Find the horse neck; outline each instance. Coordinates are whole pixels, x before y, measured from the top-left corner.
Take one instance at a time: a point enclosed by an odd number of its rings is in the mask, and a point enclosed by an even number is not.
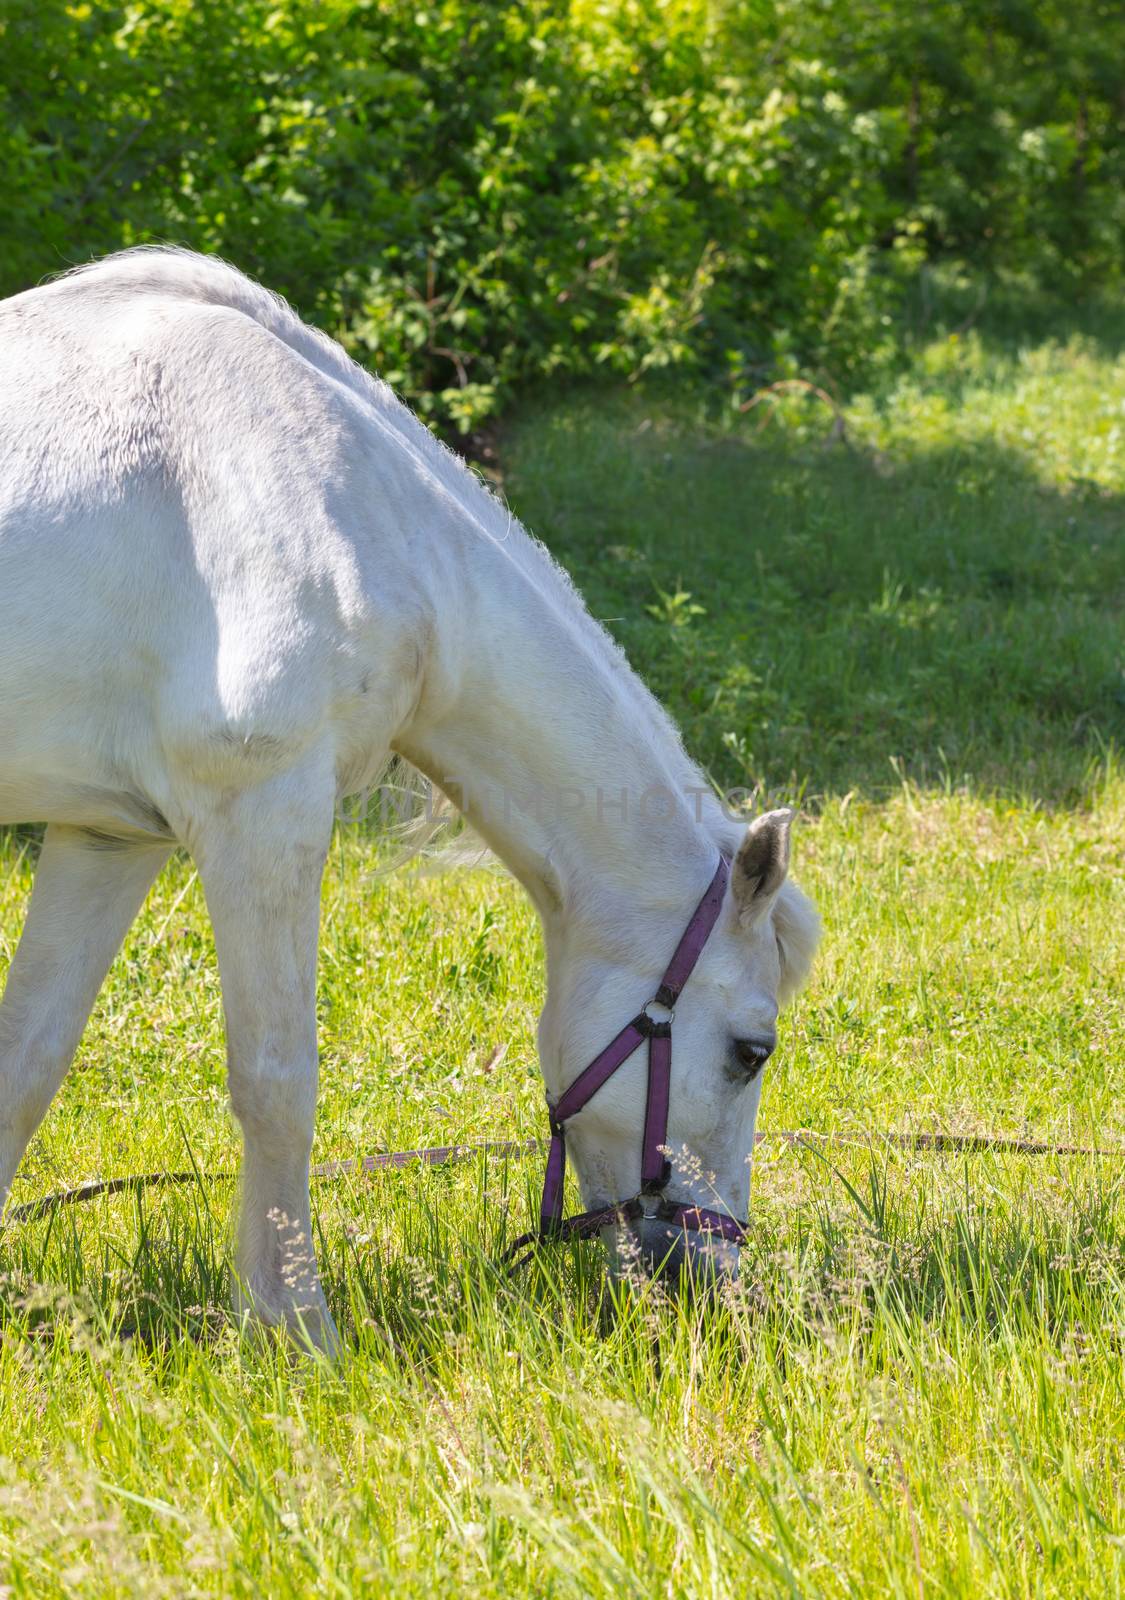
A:
[[[503,540],[484,536],[477,525],[446,566],[445,591],[435,609],[436,637],[426,686],[410,729],[396,742],[400,751],[446,792],[531,894],[549,928],[561,917],[569,931],[584,923],[605,943],[625,949],[640,929],[667,918],[677,923],[706,886],[729,829],[703,777],[687,758],[671,724],[551,560],[515,526]]]

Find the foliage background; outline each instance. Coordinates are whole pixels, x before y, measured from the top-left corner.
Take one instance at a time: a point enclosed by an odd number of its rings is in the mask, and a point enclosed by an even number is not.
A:
[[[1120,277],[1125,220],[1125,13],[1110,0],[926,0],[920,4],[794,0],[475,0],[145,0],[139,4],[6,0],[0,6],[0,167],[5,183],[0,292],[11,293],[90,255],[142,241],[169,240],[221,253],[280,291],[441,425],[468,432],[527,380],[606,369],[633,377],[657,368],[694,369],[742,394],[779,372],[818,372],[845,389],[891,359],[901,341],[904,288],[928,258],[970,263],[1079,296]]]

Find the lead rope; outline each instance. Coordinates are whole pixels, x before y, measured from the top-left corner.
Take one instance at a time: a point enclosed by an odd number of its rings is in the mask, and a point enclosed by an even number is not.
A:
[[[1125,1148],[1087,1146],[992,1135],[962,1135],[945,1132],[871,1135],[797,1130],[758,1131],[754,1144],[772,1141],[815,1148],[814,1140],[831,1145],[876,1147],[878,1143],[909,1152],[920,1150],[951,1154],[1008,1153],[1031,1157],[1060,1156],[1125,1157]],[[334,1182],[348,1176],[403,1170],[413,1166],[437,1168],[461,1164],[486,1154],[518,1159],[544,1150],[544,1140],[534,1140],[487,1141],[380,1153],[318,1164],[310,1169],[311,1179]],[[238,1174],[227,1172],[202,1173],[195,1170],[162,1171],[87,1182],[8,1209],[0,1223],[0,1230],[6,1225],[36,1221],[58,1209],[124,1193],[196,1183],[233,1183]],[[590,1215],[611,1222],[623,1211],[621,1206],[612,1206]],[[581,1229],[567,1229],[568,1235],[583,1237]]]

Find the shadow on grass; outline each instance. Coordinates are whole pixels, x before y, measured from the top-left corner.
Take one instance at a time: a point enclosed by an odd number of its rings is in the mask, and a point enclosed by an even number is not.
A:
[[[1066,343],[1080,338],[1101,357],[1113,361],[1125,353],[1125,302],[1117,295],[1072,284],[1069,289],[1051,288],[1013,276],[984,278],[977,272],[941,265],[924,267],[906,296],[902,311],[902,343],[906,358],[925,341],[974,331],[991,352],[1009,357],[1050,341]]]
[[[1121,1177],[1107,1164],[1073,1170],[1066,1183],[1040,1184],[1028,1173],[1010,1190],[986,1184],[986,1198],[972,1198],[953,1169],[927,1168],[921,1181],[909,1178],[899,1162],[873,1153],[847,1175],[820,1157],[805,1170],[811,1183],[802,1199],[756,1207],[739,1287],[679,1298],[660,1284],[608,1285],[602,1251],[596,1244],[545,1250],[515,1276],[501,1264],[507,1229],[514,1224],[503,1205],[451,1220],[437,1205],[399,1202],[394,1240],[384,1236],[379,1193],[356,1193],[342,1225],[335,1206],[315,1223],[325,1289],[347,1347],[382,1346],[394,1363],[421,1373],[447,1354],[449,1339],[473,1339],[475,1332],[518,1324],[524,1336],[551,1348],[595,1336],[657,1346],[691,1329],[720,1346],[775,1329],[778,1357],[786,1342],[822,1339],[827,1330],[956,1321],[993,1340],[1036,1325],[1062,1338],[1089,1326],[1091,1315],[1120,1296],[1123,1250]],[[201,1188],[134,1205],[131,1217],[107,1228],[100,1205],[87,1215],[57,1214],[50,1224],[7,1232],[0,1295],[0,1328],[10,1337],[50,1343],[60,1330],[162,1350],[183,1341],[212,1346],[232,1337],[225,1233]]]
[[[1109,1151],[1103,1160],[1069,1174],[1064,1185],[1053,1173],[1044,1186],[1031,1171],[1010,1192],[982,1181],[978,1157],[970,1160],[959,1192],[957,1172],[932,1168],[906,1185],[898,1163],[873,1153],[852,1180],[816,1151],[820,1182],[812,1202],[795,1218],[796,1257],[808,1264],[804,1287],[812,1313],[836,1322],[850,1307],[860,1309],[863,1321],[880,1313],[927,1322],[950,1316],[995,1330],[1011,1328],[1013,1322],[1035,1322],[1059,1332],[1082,1322],[1092,1294],[1112,1303],[1122,1290],[1122,1183]]]
[[[1125,591],[1125,499],[1078,475],[1051,484],[1026,455],[993,440],[949,441],[950,382],[943,378],[936,401],[920,391],[918,425],[909,451],[824,443],[824,419],[803,423],[804,441],[778,426],[759,432],[656,397],[571,398],[520,423],[508,437],[508,488],[515,509],[573,572],[595,615],[607,621],[648,683],[681,724],[688,748],[725,789],[740,784],[787,797],[847,792],[884,793],[905,778],[1071,804],[1085,799],[1125,739],[1122,614]]]
[[[215,1221],[205,1187],[196,1185],[176,1197],[162,1191],[158,1198],[132,1197],[132,1226],[106,1226],[105,1202],[94,1202],[90,1207],[60,1208],[40,1223],[3,1225],[3,1271],[0,1277],[0,1328],[34,1339],[50,1341],[60,1327],[104,1340],[132,1339],[149,1349],[184,1340],[211,1345],[230,1329],[230,1281],[225,1230]]]

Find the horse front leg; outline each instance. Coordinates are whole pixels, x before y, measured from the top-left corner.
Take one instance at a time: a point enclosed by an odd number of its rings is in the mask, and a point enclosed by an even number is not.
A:
[[[47,829],[22,937],[10,968],[0,1012],[0,1208],[5,1202],[19,1161],[66,1073],[110,964],[156,876],[170,854],[170,847],[160,843],[106,842],[74,827],[53,825]]]
[[[223,992],[231,1101],[244,1137],[244,1161],[237,1259],[236,1310],[289,1330],[296,1341],[333,1353],[338,1339],[322,1290],[313,1248],[309,1179],[318,1073],[315,998],[320,889],[333,821],[334,776],[321,768],[284,777],[232,799],[192,829],[192,845],[213,926]]]

